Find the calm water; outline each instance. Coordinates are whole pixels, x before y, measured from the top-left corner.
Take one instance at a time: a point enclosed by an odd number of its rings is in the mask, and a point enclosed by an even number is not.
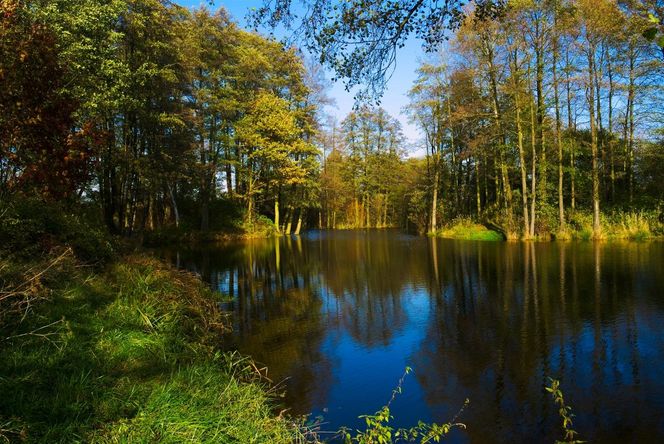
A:
[[[460,419],[469,429],[455,432],[447,442],[551,442],[560,437],[557,411],[544,388],[549,376],[559,378],[567,398],[577,415],[575,426],[583,439],[601,443],[626,442],[664,442],[664,243],[500,243],[445,240],[406,236],[395,231],[308,232],[300,238],[254,241],[228,246],[167,253],[180,266],[199,272],[214,288],[232,295],[233,332],[224,341],[268,367],[270,377],[287,391],[283,403],[295,414],[323,415],[328,431],[343,425],[360,426],[357,415],[374,412],[387,401],[406,365],[414,368],[393,408],[396,426],[411,426],[419,419],[445,422],[453,416],[468,397],[471,403]]]

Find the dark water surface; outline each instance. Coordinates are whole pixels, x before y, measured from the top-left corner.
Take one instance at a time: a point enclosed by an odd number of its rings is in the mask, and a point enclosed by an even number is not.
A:
[[[599,443],[664,442],[664,243],[503,243],[443,240],[408,236],[395,231],[366,231],[308,232],[301,237],[250,241],[228,246],[165,252],[182,267],[196,271],[216,289],[232,295],[233,331],[225,341],[269,368],[269,376],[286,388],[284,403],[295,414],[323,415],[328,431],[343,425],[359,426],[358,415],[374,412],[387,401],[406,365],[414,369],[393,406],[395,426],[410,426],[421,420],[445,422],[452,418],[467,397],[471,403],[460,419],[469,429],[455,432],[447,442],[493,443],[498,442],[551,443],[561,437],[557,410],[544,388],[549,376],[561,379],[565,396],[577,415],[574,425],[583,439]]]

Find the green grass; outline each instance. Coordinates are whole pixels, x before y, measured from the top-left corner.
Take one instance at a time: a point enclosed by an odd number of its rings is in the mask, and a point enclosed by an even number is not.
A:
[[[435,236],[446,238],[469,240],[494,241],[500,241],[504,240],[503,235],[469,219],[460,218],[455,220],[449,225],[436,232]]]
[[[215,344],[226,323],[217,306],[220,297],[212,293],[194,276],[169,269],[157,261],[143,257],[131,257],[111,265],[101,273],[82,267],[73,260],[45,276],[41,290],[48,294],[22,322],[7,322],[0,331],[0,443],[3,436],[12,442],[70,443],[75,442],[124,443],[162,442],[269,443],[293,442],[299,433],[289,419],[274,416],[270,395],[249,361],[235,354],[218,352]],[[48,328],[11,339],[1,339],[31,332],[50,323]]]
[[[643,241],[661,237],[664,232],[664,227],[660,221],[657,212],[622,212],[602,213],[600,218],[601,230],[599,234],[594,234],[592,226],[592,213],[578,211],[569,215],[568,227],[566,231],[566,237],[558,237],[559,239],[596,240],[624,240]]]

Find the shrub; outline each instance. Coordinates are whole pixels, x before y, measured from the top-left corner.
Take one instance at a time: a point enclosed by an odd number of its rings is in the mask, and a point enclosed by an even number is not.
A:
[[[273,236],[277,234],[277,229],[275,226],[273,221],[267,217],[263,215],[259,215],[251,221],[245,223],[243,227],[246,232],[254,236],[259,237],[268,237]]]
[[[460,217],[455,219],[435,234],[438,236],[457,239],[476,240],[497,241],[504,240],[503,235],[497,232],[475,222],[469,218]]]
[[[114,255],[114,249],[111,239],[103,225],[86,216],[83,207],[67,208],[66,204],[45,202],[38,199],[22,197],[15,197],[0,204],[0,254],[22,258],[31,258],[49,253],[54,247],[70,247],[77,258],[88,263],[104,263]]]

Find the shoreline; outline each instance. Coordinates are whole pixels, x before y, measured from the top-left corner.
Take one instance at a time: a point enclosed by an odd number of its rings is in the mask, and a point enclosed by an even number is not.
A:
[[[34,306],[34,310],[0,345],[0,359],[6,363],[0,371],[0,437],[31,442],[66,442],[77,436],[88,442],[217,442],[225,440],[288,443],[302,436],[297,419],[276,415],[274,395],[249,358],[234,352],[222,352],[218,346],[220,334],[229,328],[224,314],[219,307],[222,297],[212,291],[195,275],[174,268],[144,253],[119,257],[100,270],[87,269],[70,254],[51,269],[41,285],[47,295]]]

